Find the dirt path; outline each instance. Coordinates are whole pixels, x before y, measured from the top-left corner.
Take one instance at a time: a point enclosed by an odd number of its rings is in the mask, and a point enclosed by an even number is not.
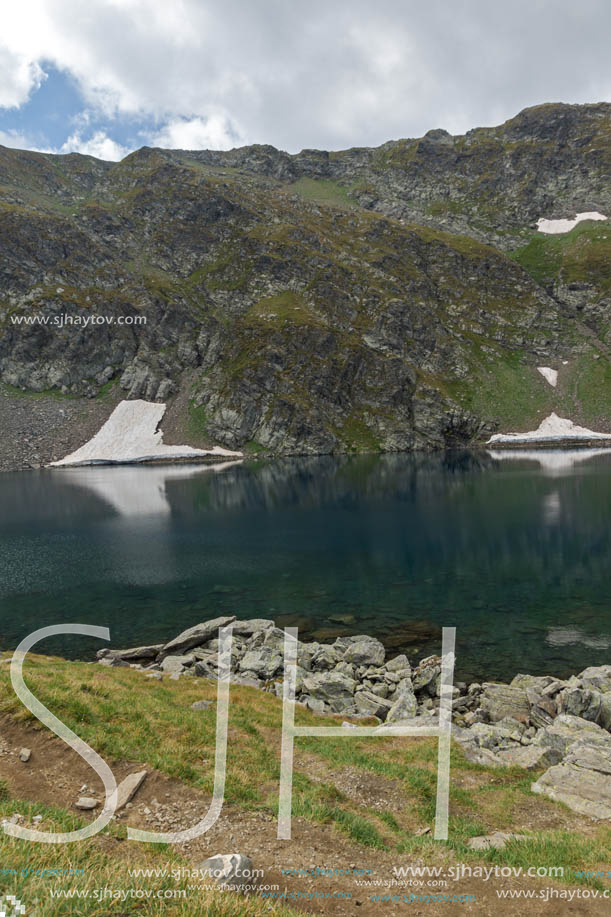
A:
[[[233,806],[225,806],[217,822],[206,835],[179,847],[179,852],[194,866],[215,853],[236,851],[250,855],[256,868],[264,868],[263,884],[278,885],[282,892],[301,894],[288,902],[308,913],[368,917],[376,915],[433,915],[440,914],[497,915],[544,917],[561,914],[596,916],[609,913],[609,901],[563,900],[499,900],[498,890],[519,889],[564,888],[551,880],[513,878],[449,880],[445,885],[397,888],[365,888],[356,884],[364,878],[341,873],[371,869],[368,880],[392,880],[394,866],[425,865],[418,858],[362,847],[330,826],[313,824],[300,818],[293,818],[293,837],[289,842],[276,839],[277,821],[267,813],[242,811]],[[13,798],[61,806],[76,812],[74,804],[79,795],[93,795],[103,800],[102,784],[84,761],[51,734],[4,717],[0,719],[0,778],[6,781]],[[198,790],[149,769],[149,775],[130,807],[118,818],[119,823],[157,831],[179,830],[197,822],[206,813],[210,799]],[[473,895],[475,901],[429,902],[391,902],[371,901],[370,894],[393,892],[402,895],[410,892],[420,894]],[[326,871],[339,870],[337,874],[286,878],[280,870],[296,869],[309,871],[313,866]],[[117,780],[139,769],[138,763],[111,763]],[[104,845],[115,844],[118,856],[123,856],[127,841],[105,838]],[[31,748],[31,759],[25,764],[18,757],[22,747]],[[336,897],[307,900],[302,895],[330,893]]]

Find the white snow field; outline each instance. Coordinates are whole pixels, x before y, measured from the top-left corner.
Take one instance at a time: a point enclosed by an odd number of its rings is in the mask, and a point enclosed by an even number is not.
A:
[[[552,387],[556,387],[557,383],[558,375],[558,371],[553,369],[549,367],[537,367],[537,371],[541,374]]]
[[[542,421],[537,430],[524,433],[495,434],[488,440],[486,444],[505,443],[539,443],[550,444],[568,441],[577,442],[581,441],[588,442],[593,440],[608,441],[611,445],[611,434],[607,434],[593,431],[575,424],[570,419],[558,417],[554,412]]]
[[[540,218],[537,222],[537,228],[539,232],[550,234],[557,234],[569,232],[580,222],[588,220],[607,220],[606,216],[598,212],[584,212],[578,214],[572,219],[550,219]]]
[[[51,467],[164,461],[168,462],[211,457],[242,458],[242,453],[230,451],[218,446],[208,450],[197,449],[186,445],[176,446],[163,444],[163,433],[158,428],[166,409],[166,405],[138,400],[120,402],[100,430],[88,443],[59,461],[51,463]]]

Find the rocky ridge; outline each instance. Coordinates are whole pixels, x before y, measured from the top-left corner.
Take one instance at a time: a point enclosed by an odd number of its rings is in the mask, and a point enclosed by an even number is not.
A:
[[[533,227],[538,216],[564,216],[577,210],[609,213],[610,105],[540,105],[495,128],[479,128],[459,138],[434,129],[421,139],[392,141],[378,148],[331,152],[306,150],[293,156],[263,145],[226,152],[141,149],[115,164],[76,154],[59,156],[0,148],[0,380],[6,397],[62,398],[118,401],[122,397],[168,402],[167,420],[178,442],[278,454],[311,454],[443,448],[478,441],[501,428],[530,427],[553,410],[587,426],[605,430],[611,306],[606,269],[610,245],[605,223],[579,225],[566,240],[542,240]],[[555,392],[536,373],[536,365],[565,365]],[[32,464],[41,446],[30,449]]]
[[[457,682],[452,689],[452,730],[468,761],[491,767],[518,767],[540,773],[531,790],[562,802],[582,814],[598,819],[611,819],[611,665],[588,668],[565,681],[551,676],[516,675],[510,684]],[[333,643],[297,642],[296,701],[314,712],[370,720],[385,725],[420,726],[437,724],[440,704],[441,658],[431,655],[413,667],[404,654],[388,660],[382,643],[369,635],[339,637]],[[122,649],[99,650],[98,663],[108,666],[133,666],[152,679],[195,677],[218,679],[218,629],[232,623],[231,682],[266,690],[282,698],[284,632],[269,619],[238,620],[230,616],[197,624],[165,644]]]

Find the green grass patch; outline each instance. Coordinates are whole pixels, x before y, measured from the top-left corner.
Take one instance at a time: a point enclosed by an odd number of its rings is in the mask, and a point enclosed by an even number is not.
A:
[[[262,298],[251,307],[242,320],[248,325],[264,323],[271,323],[277,325],[297,324],[302,325],[322,324],[322,320],[311,308],[300,294],[288,290],[273,296]]]
[[[289,190],[295,192],[305,200],[314,202],[333,205],[345,209],[358,207],[358,203],[350,197],[346,188],[334,181],[321,179],[301,178],[289,186]]]
[[[559,279],[566,284],[574,282],[589,283],[602,293],[608,292],[611,288],[611,228],[607,222],[584,221],[576,226],[571,232],[555,235],[536,233],[526,245],[512,253],[512,257],[517,261],[541,284]]]

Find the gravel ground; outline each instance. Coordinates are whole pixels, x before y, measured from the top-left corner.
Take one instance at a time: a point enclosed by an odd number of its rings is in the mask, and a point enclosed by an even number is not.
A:
[[[17,394],[0,386],[0,471],[13,471],[39,467],[61,458],[85,443],[99,430],[121,398],[120,393],[100,400],[82,398],[60,398],[56,396],[31,394]]]

